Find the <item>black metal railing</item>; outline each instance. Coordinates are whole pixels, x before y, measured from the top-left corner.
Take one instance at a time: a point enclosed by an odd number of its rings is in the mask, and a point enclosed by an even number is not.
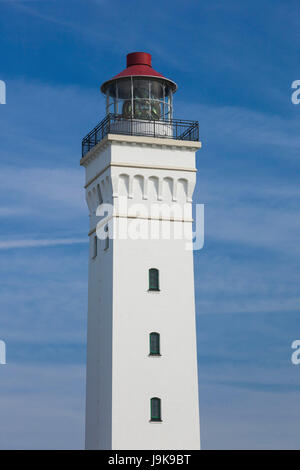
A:
[[[83,138],[82,143],[82,157],[108,134],[117,134],[141,136],[153,137],[189,141],[199,141],[199,125],[198,121],[193,121],[174,119],[168,121],[162,120],[152,120],[130,119],[125,118],[121,115],[117,114],[108,114],[98,125]]]

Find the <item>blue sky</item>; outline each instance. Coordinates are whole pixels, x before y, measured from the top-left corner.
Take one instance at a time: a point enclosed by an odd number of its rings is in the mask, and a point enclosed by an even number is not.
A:
[[[205,248],[195,253],[195,274],[202,438],[203,448],[299,448],[298,436],[300,379],[300,367],[293,366],[290,361],[292,341],[300,338],[299,303],[300,251],[298,242],[300,233],[299,138],[300,106],[291,104],[291,83],[300,78],[299,55],[299,1],[292,1],[154,1],[145,9],[145,1],[89,0],[0,0],[1,56],[0,80],[6,80],[8,104],[0,106],[1,165],[0,180],[0,289],[0,338],[7,342],[7,366],[0,366],[0,417],[0,448],[83,448],[85,349],[87,298],[87,243],[88,219],[83,190],[84,174],[79,166],[81,138],[104,117],[104,104],[99,89],[100,84],[125,67],[125,54],[134,51],[152,52],[154,68],[178,83],[179,89],[175,97],[175,117],[199,120],[203,148],[197,156],[198,176],[194,201],[205,204]]]

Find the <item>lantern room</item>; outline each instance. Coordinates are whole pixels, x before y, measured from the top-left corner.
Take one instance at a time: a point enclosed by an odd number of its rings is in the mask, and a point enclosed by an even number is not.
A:
[[[82,156],[86,155],[89,151],[110,134],[192,141],[199,141],[199,125],[197,121],[174,119],[173,114],[173,96],[177,89],[177,84],[152,68],[150,54],[143,52],[134,52],[127,55],[127,68],[109,80],[105,81],[101,87],[101,91],[106,97],[106,117],[82,139]]]
[[[111,114],[118,115],[124,119],[128,119],[158,121],[171,121],[173,116],[173,95],[177,88],[176,83],[166,78],[151,67],[151,54],[143,52],[135,52],[127,55],[127,68],[120,73],[104,83],[101,87],[101,91],[106,95],[106,115]]]

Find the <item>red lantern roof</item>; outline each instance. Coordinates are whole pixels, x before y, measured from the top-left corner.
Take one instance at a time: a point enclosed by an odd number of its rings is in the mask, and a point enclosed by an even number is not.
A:
[[[143,52],[134,52],[127,55],[127,68],[109,80],[103,83],[101,87],[101,91],[105,94],[106,89],[109,84],[115,80],[119,79],[126,78],[133,76],[146,77],[151,77],[161,79],[167,82],[171,88],[174,93],[177,89],[176,83],[169,79],[168,79],[158,72],[153,69],[151,65],[151,54]]]

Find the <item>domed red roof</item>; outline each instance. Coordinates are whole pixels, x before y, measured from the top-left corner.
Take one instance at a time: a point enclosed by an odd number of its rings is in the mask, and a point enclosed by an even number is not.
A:
[[[135,52],[127,54],[127,68],[109,80],[103,83],[101,87],[101,90],[104,94],[108,84],[115,80],[127,77],[138,76],[160,78],[168,82],[171,87],[174,93],[177,89],[176,83],[169,79],[168,79],[158,72],[152,68],[151,63],[151,54],[144,52]]]

